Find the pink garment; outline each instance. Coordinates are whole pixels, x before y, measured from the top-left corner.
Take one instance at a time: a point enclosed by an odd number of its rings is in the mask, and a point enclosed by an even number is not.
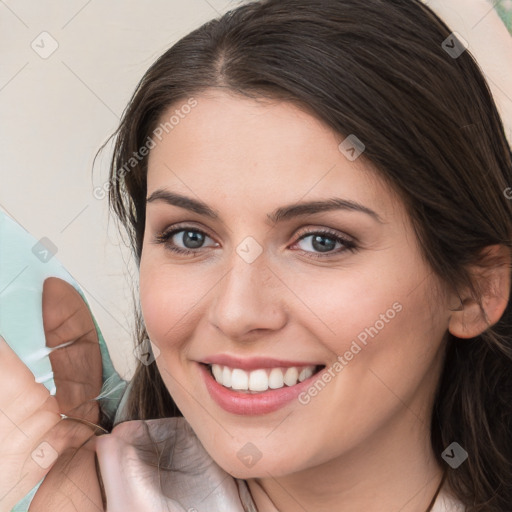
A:
[[[112,434],[98,437],[96,441],[98,460],[107,498],[107,512],[127,512],[131,511],[162,512],[258,512],[245,481],[233,478],[217,465],[205,450],[190,426],[183,417],[156,420],[124,422],[115,427]],[[441,490],[432,512],[464,512],[465,508],[447,493],[446,489]],[[263,512],[278,512],[269,500]],[[265,497],[263,489],[259,486],[258,493]]]
[[[115,427],[112,434],[98,437],[96,441],[97,455],[107,499],[107,512],[145,511],[151,512],[258,512],[252,500],[245,481],[233,478],[218,466],[205,450],[184,418],[177,417],[157,420],[142,421],[138,420],[122,423]]]

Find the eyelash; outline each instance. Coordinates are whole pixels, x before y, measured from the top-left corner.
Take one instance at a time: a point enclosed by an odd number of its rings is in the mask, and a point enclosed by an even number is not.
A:
[[[328,229],[321,229],[302,233],[293,245],[310,236],[315,235],[319,235],[327,237],[339,243],[343,244],[344,248],[329,252],[325,254],[302,250],[299,251],[313,258],[328,258],[346,251],[355,252],[357,247],[354,241],[341,236],[337,233]],[[171,245],[168,241],[176,234],[185,231],[197,233],[210,238],[208,234],[197,228],[190,226],[181,226],[171,230],[163,232],[155,236],[154,243],[159,244],[164,244],[166,248],[176,253],[184,255],[191,255],[197,253],[201,248],[195,250],[178,247]]]

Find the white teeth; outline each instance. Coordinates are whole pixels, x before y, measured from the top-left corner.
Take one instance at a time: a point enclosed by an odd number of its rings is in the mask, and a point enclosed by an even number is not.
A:
[[[266,391],[269,386],[269,380],[266,372],[263,368],[259,370],[255,370],[250,372],[249,382],[249,386],[248,386],[251,391]]]
[[[286,372],[284,375],[284,382],[287,386],[291,386],[296,384],[298,379],[299,373],[296,367],[291,367],[286,370]]]
[[[248,373],[243,370],[239,369],[233,369],[231,376],[231,385],[232,389],[237,390],[249,390],[249,377]]]
[[[232,383],[232,376],[231,371],[228,367],[224,367],[222,373],[222,381],[218,381],[227,387],[231,387]]]
[[[213,364],[211,370],[214,378],[217,382],[225,387],[239,391],[264,392],[269,389],[279,389],[285,386],[292,386],[307,379],[313,375],[315,371],[316,366],[262,369],[258,369],[250,371]]]
[[[274,389],[282,388],[284,385],[284,378],[282,370],[279,368],[273,368],[270,372],[268,380],[269,382],[269,388]]]
[[[218,382],[222,382],[223,380],[222,378],[223,374],[223,370],[221,366],[217,364],[213,364],[212,367],[212,372],[216,381]]]
[[[311,368],[307,367],[301,370],[298,378],[299,382],[301,382],[307,379],[313,375],[313,371]]]

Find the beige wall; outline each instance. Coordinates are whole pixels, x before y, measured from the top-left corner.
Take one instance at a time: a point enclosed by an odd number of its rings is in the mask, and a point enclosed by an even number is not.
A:
[[[125,377],[129,376],[134,364],[131,334],[133,324],[129,252],[119,244],[115,222],[108,220],[106,199],[96,199],[93,194],[93,188],[104,184],[107,174],[108,152],[98,160],[92,174],[92,163],[95,152],[116,127],[120,115],[143,72],[164,50],[186,33],[237,3],[224,0],[172,0],[134,1],[76,0],[70,1],[8,0],[0,4],[0,206],[37,238],[48,237],[58,248],[58,257],[84,289],[109,346],[116,367]],[[490,7],[484,0],[429,0],[431,5],[446,14],[449,23],[467,39],[473,53],[491,62],[488,68],[500,107],[507,116],[509,133],[512,125],[512,88],[511,84],[512,44]]]

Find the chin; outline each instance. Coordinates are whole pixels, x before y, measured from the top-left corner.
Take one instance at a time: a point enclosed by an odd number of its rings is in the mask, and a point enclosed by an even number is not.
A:
[[[214,456],[214,460],[222,469],[235,478],[247,480],[246,479],[268,478],[269,474],[273,477],[281,477],[296,472],[300,469],[296,457],[294,460],[288,453],[286,458],[265,456],[264,454],[258,454],[256,451],[250,456],[251,449],[247,449],[246,451],[238,452],[235,458],[231,457],[225,458],[226,451],[220,458]]]

